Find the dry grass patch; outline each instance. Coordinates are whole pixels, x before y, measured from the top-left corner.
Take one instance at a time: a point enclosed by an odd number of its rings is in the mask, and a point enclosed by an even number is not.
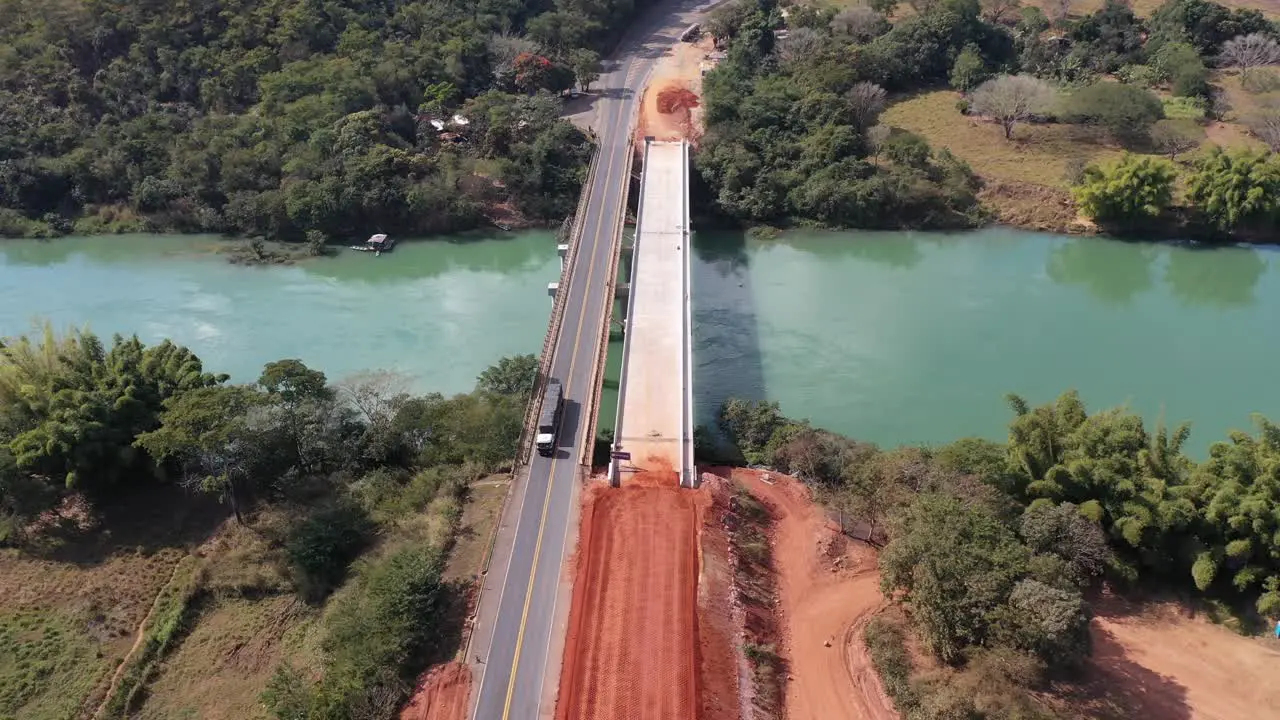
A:
[[[1040,125],[1022,124],[1015,127],[1013,141],[1006,140],[999,125],[978,117],[962,115],[955,106],[961,94],[947,90],[936,90],[910,96],[891,105],[882,117],[882,123],[919,133],[935,148],[945,147],[969,163],[977,174],[985,178],[1063,188],[1068,187],[1069,170],[1074,163],[1102,162],[1122,155],[1121,149],[1101,144],[1101,132],[1094,128],[1062,124]]]
[[[499,521],[510,485],[510,475],[490,475],[472,484],[468,492],[468,499],[463,511],[454,546],[444,576],[447,581],[473,582],[477,580],[494,528]]]
[[[204,582],[193,612],[196,622],[178,646],[166,657],[147,689],[147,697],[137,717],[149,720],[180,718],[223,720],[267,717],[259,697],[282,659],[306,671],[319,672],[318,626],[319,611],[297,600],[284,551],[284,541],[293,517],[284,508],[268,508],[256,513],[248,525],[230,523],[205,548]]]
[[[103,510],[104,518],[81,512],[82,528],[51,529],[29,549],[0,549],[0,716],[37,720],[74,717],[101,702],[113,672],[132,647],[139,625],[189,549],[205,539],[223,513],[171,489],[156,489],[144,504]]]
[[[186,718],[205,720],[239,720],[269,717],[258,698],[280,662],[287,660],[296,667],[312,670],[318,669],[318,612],[289,594],[253,599],[232,597],[221,600],[207,596],[198,623],[164,664],[159,677],[150,685],[148,701],[137,717],[143,720],[162,720]]]

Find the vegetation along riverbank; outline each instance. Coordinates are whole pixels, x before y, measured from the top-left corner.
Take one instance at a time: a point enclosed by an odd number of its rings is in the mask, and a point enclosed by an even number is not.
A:
[[[724,60],[704,80],[706,128],[696,160],[716,210],[736,222],[774,224],[795,222],[844,227],[960,228],[991,221],[1034,229],[1228,241],[1272,239],[1280,225],[1280,161],[1271,151],[1280,147],[1280,78],[1270,66],[1280,63],[1280,29],[1260,11],[1201,0],[1169,0],[1160,6],[1063,2],[1026,4],[1013,0],[950,0],[903,3],[886,0],[853,7],[843,3],[782,6],[770,0],[736,0],[715,10],[706,26],[726,50]]]
[[[1095,603],[1117,604],[1104,595],[1160,591],[1188,598],[1237,631],[1252,635],[1280,616],[1280,566],[1276,562],[1280,498],[1280,429],[1258,417],[1255,433],[1237,432],[1213,445],[1206,460],[1196,463],[1181,452],[1190,427],[1150,427],[1125,408],[1088,412],[1073,392],[1038,408],[1013,395],[1007,444],[967,438],[935,448],[906,447],[885,451],[782,417],[776,404],[730,400],[719,413],[719,426],[739,462],[760,463],[800,477],[861,536],[884,548],[878,555],[882,589],[898,606],[866,627],[865,642],[886,688],[904,717],[1076,717],[1100,708],[1073,692],[1092,651],[1090,625]],[[1166,701],[1155,688],[1143,688],[1150,698],[1096,697],[1097,702],[1117,701],[1121,715],[1140,714]],[[1190,717],[1175,696],[1178,714],[1163,716]],[[702,455],[718,451],[705,441]]]
[[[151,230],[214,232],[287,240],[362,240],[374,231],[405,235],[437,234],[497,223],[508,226],[559,221],[574,207],[591,149],[587,136],[560,118],[563,93],[575,84],[588,88],[600,72],[599,55],[611,47],[638,8],[631,0],[592,0],[564,5],[525,1],[478,5],[467,0],[336,5],[295,0],[243,1],[149,7],[66,1],[19,0],[5,5],[0,31],[0,182],[0,236],[41,236]]]
[[[18,661],[0,664],[0,716],[29,718],[116,717],[297,718],[387,717],[402,704],[421,668],[456,652],[481,554],[508,482],[499,472],[512,462],[536,365],[533,355],[508,358],[481,374],[473,392],[452,397],[408,395],[394,375],[373,372],[336,384],[294,359],[267,363],[256,382],[237,384],[206,370],[194,353],[168,342],[147,346],[133,338],[100,339],[87,331],[61,335],[45,333],[4,340],[0,355],[0,635]]]

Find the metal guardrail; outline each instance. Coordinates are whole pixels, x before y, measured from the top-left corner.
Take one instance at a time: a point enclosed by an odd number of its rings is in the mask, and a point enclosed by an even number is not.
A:
[[[598,138],[592,131],[591,136],[596,145],[580,195],[579,202],[572,217],[566,219],[562,229],[568,227],[568,248],[548,324],[548,328],[540,354],[540,363],[532,394],[527,407],[516,457],[512,465],[513,475],[527,460],[531,451],[531,445],[534,434],[532,430],[539,412],[546,384],[549,377],[554,354],[554,348],[563,323],[564,310],[577,257],[582,230],[582,222],[601,154]]]
[[[616,292],[617,274],[626,211],[631,185],[631,174],[636,154],[633,140],[636,122],[634,118],[628,126],[626,137],[629,149],[625,167],[626,186],[620,196],[620,223],[615,227],[611,245],[610,263],[606,281],[606,295],[603,322],[594,375],[595,381],[592,385],[587,428],[588,433],[580,453],[579,464],[586,467],[589,474],[594,451],[603,378],[607,361],[609,338]]]

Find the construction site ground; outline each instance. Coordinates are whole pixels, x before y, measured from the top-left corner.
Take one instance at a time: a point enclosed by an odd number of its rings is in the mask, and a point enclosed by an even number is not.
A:
[[[680,490],[675,470],[639,472],[617,490],[599,482],[584,492],[578,559],[556,717],[565,720],[637,719],[692,720],[700,717],[699,689],[700,679],[697,607],[700,526],[709,503],[708,492]]]
[[[658,140],[670,140],[687,139],[695,143],[701,135],[702,119],[701,97],[702,93],[702,72],[714,66],[714,46],[708,36],[695,43],[678,43],[656,64],[645,90],[637,132],[637,140],[650,135]]]
[[[845,537],[828,522],[821,508],[812,502],[804,485],[786,476],[737,468],[723,470],[769,507],[774,517],[773,555],[775,559],[779,597],[779,623],[783,633],[783,654],[788,667],[785,702],[787,720],[829,720],[836,717],[854,720],[892,720],[898,717],[865,651],[861,629],[887,603],[879,589],[879,578],[874,549]]]

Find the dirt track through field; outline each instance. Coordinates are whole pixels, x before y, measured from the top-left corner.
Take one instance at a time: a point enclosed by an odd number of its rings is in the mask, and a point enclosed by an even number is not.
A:
[[[562,720],[693,720],[699,716],[699,642],[697,622],[698,530],[708,498],[705,493],[679,489],[675,472],[651,472],[625,480],[622,489],[594,486],[585,494],[579,555],[556,717]]]

